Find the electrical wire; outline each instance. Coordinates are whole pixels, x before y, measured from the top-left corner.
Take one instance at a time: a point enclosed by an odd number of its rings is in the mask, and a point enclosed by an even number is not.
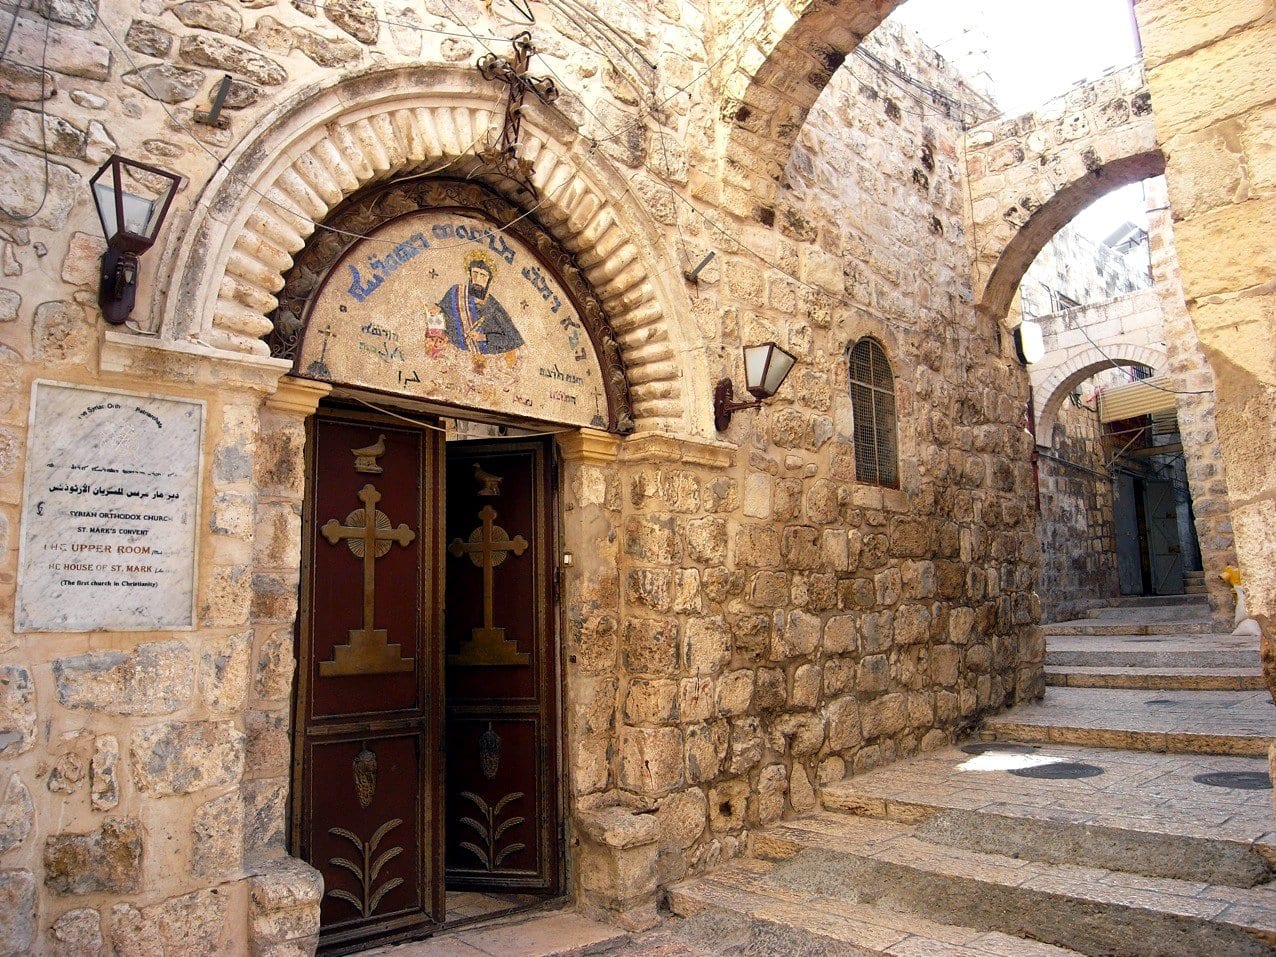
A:
[[[447,434],[458,434],[453,431],[426,421],[403,415],[392,410],[368,401],[357,395],[346,396],[379,413],[405,422],[415,426]],[[486,439],[500,439],[519,440],[563,434],[577,430],[569,428],[537,432],[521,432],[511,435],[503,435],[484,437]],[[475,421],[466,419],[457,419],[457,421]]]
[[[246,181],[225,165],[224,160],[215,153],[157,97],[155,97],[173,124],[190,138],[192,142],[214,160],[218,168],[223,170],[247,190],[261,199],[291,216],[297,214],[295,210],[276,200]],[[474,155],[470,152],[486,134],[486,130],[479,135],[455,157],[438,167],[397,180],[396,183],[406,183],[437,176],[462,160]],[[315,222],[315,228],[345,236],[353,240],[396,246],[398,242]],[[549,199],[543,198],[536,204],[505,224],[491,224],[499,233],[531,215]],[[137,65],[128,51],[99,16],[98,21],[133,69],[137,72]],[[451,244],[436,244],[430,247],[439,251],[469,245],[465,240]],[[154,93],[145,77],[138,71],[139,76],[153,97]]]
[[[1095,341],[1081,323],[1074,323],[1073,328],[1077,329],[1102,358],[1108,362],[1113,368],[1119,371],[1126,367],[1110,357]],[[1174,395],[1213,395],[1215,390],[1178,390],[1160,386],[1143,379],[1138,381],[1149,388],[1162,392]]]
[[[801,286],[831,301],[866,314],[878,321],[913,335],[919,334],[922,330],[913,325],[886,317],[864,305],[800,277],[756,252],[730,233],[673,188],[669,187],[670,194],[704,221],[714,231],[751,257]],[[173,123],[184,132],[229,175],[236,176],[213,151],[169,110],[168,106],[156,98]],[[657,107],[662,106],[674,97],[683,93],[706,76],[731,51],[729,46],[727,51],[693,79],[660,102]],[[391,241],[315,223],[316,229],[324,229],[358,240],[379,242],[396,245]],[[636,126],[641,120],[618,132],[613,132],[589,105],[581,101],[584,107],[611,139],[617,138]],[[960,341],[996,342],[996,337],[976,334],[961,334],[946,328],[945,334],[948,338]],[[240,178],[241,185],[262,199],[291,215],[296,214],[294,210],[275,200]],[[136,71],[137,65],[127,50],[99,15],[97,21]],[[406,178],[402,182],[436,175],[463,159],[466,154],[462,153],[441,167]],[[480,44],[489,53],[494,52],[478,34],[466,25],[467,36]],[[547,200],[542,201],[507,224],[509,226],[528,216]],[[446,0],[440,1],[457,22],[465,23]],[[627,180],[624,188],[641,205],[643,201],[633,190]],[[546,66],[561,84],[562,80],[547,61]],[[752,24],[752,19],[741,32],[741,38]],[[765,8],[760,8],[753,16],[758,17]],[[467,149],[473,149],[481,135]],[[592,139],[595,146],[604,141]],[[499,231],[504,227],[496,226]]]

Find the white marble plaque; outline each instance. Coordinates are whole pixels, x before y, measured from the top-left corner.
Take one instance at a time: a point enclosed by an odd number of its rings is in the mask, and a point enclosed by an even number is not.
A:
[[[16,631],[164,630],[193,627],[202,438],[205,404],[201,401],[102,390],[48,382],[36,382],[33,391],[25,480],[15,626]]]

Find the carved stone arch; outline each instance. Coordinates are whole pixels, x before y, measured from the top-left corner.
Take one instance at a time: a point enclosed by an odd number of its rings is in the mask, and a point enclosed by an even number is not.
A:
[[[809,113],[833,75],[864,37],[886,19],[904,0],[784,0],[763,13],[736,45],[735,55],[727,58],[719,114],[728,127],[724,161],[757,178],[752,192],[760,206],[773,201],[797,136]],[[723,28],[732,34],[740,13],[730,8]]]
[[[496,231],[522,239],[561,285],[585,330],[599,364],[608,411],[606,427],[621,434],[634,431],[632,406],[621,351],[602,305],[573,256],[565,251],[533,219],[477,182],[429,177],[401,183],[392,182],[353,195],[331,211],[322,228],[314,233],[284,277],[284,286],[277,296],[279,307],[269,316],[274,326],[267,340],[271,356],[292,360],[296,368],[316,297],[347,254],[367,236],[394,221],[427,210],[448,210],[482,218]]]
[[[1036,432],[1039,437],[1050,436],[1063,400],[1084,381],[1094,375],[1114,367],[1142,366],[1157,374],[1165,369],[1167,358],[1163,352],[1148,346],[1125,343],[1113,343],[1105,346],[1103,352],[1094,347],[1075,357],[1055,371],[1037,392],[1037,397],[1034,402],[1037,410]]]
[[[264,359],[284,276],[319,224],[349,196],[380,183],[436,172],[474,176],[533,214],[558,243],[573,256],[607,314],[627,376],[636,430],[706,436],[711,422],[709,375],[687,322],[686,292],[669,279],[672,252],[625,179],[585,143],[561,113],[529,101],[523,114],[521,155],[530,162],[537,198],[477,169],[472,153],[500,134],[500,93],[473,71],[452,67],[422,66],[361,72],[321,91],[299,94],[258,121],[259,133],[245,139],[221,165],[200,198],[185,243],[159,266],[170,279],[160,327],[163,339],[192,341],[215,350]]]

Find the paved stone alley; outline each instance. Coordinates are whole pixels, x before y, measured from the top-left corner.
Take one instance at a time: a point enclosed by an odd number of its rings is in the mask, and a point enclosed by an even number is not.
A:
[[[1047,626],[1046,697],[984,722],[977,740],[914,757],[824,787],[821,810],[752,834],[749,855],[670,888],[667,920],[655,929],[636,935],[562,911],[510,918],[426,941],[367,952],[378,957],[727,957],[731,955],[890,955],[894,957],[1026,957],[1073,954],[1155,957],[1276,955],[1276,830],[1265,742],[1276,735],[1276,708],[1262,686],[1255,642],[1217,633],[1205,605],[1190,597],[1177,601],[1128,599],[1080,620]]]

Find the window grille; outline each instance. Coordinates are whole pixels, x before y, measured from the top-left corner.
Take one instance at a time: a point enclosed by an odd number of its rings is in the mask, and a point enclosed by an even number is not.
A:
[[[856,477],[860,482],[893,488],[899,488],[896,408],[893,373],[882,346],[871,338],[863,338],[856,343],[850,352],[850,387],[853,410]]]

